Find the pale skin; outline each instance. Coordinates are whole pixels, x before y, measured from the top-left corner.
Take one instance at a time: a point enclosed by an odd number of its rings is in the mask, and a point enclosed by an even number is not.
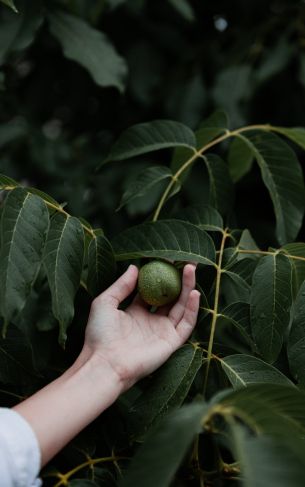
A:
[[[41,452],[41,466],[43,466],[86,426],[98,416],[116,400],[120,394],[128,389],[141,378],[151,373],[159,367],[189,338],[196,323],[199,306],[200,294],[195,288],[195,264],[186,264],[183,271],[183,284],[181,294],[175,304],[160,308],[153,314],[138,295],[124,311],[118,309],[119,305],[137,286],[138,268],[133,265],[112,285],[94,300],[91,307],[82,350],[76,361],[65,373],[29,398],[15,406],[14,409],[28,421],[37,437]]]

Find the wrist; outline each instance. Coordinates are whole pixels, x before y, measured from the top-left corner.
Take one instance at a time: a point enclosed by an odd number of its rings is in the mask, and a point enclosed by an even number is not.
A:
[[[125,389],[125,384],[121,377],[111,365],[108,360],[96,351],[90,349],[85,344],[80,354],[72,366],[66,371],[64,375],[77,375],[81,374],[93,387],[97,388],[106,382],[110,385],[117,398]]]
[[[94,350],[86,344],[84,344],[83,348],[78,358],[69,370],[73,372],[84,367],[86,363],[92,370],[91,373],[95,375],[102,375],[103,378],[107,377],[112,380],[113,384],[119,392],[118,395],[119,395],[131,387],[136,381],[128,368],[121,363],[121,361],[115,360],[115,357],[110,358],[100,350]]]

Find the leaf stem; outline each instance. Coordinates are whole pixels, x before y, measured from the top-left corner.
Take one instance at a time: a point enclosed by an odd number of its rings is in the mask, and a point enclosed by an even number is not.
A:
[[[161,210],[173,186],[177,181],[180,176],[194,161],[210,148],[231,137],[237,136],[239,134],[246,131],[255,130],[262,130],[269,131],[274,130],[274,127],[268,124],[257,124],[239,128],[232,131],[226,130],[224,134],[218,137],[207,144],[198,150],[194,149],[194,153],[176,172],[173,176],[167,187],[163,193],[154,214],[152,221],[155,222],[158,218]]]
[[[274,255],[279,253],[279,251],[277,249],[275,252],[267,251],[256,250],[236,249],[237,254],[238,253],[253,254],[270,255]],[[291,259],[305,261],[305,257],[300,256],[292,255],[286,252],[282,252],[281,254]]]
[[[108,462],[110,461],[115,462],[118,460],[124,459],[128,459],[128,457],[123,457],[109,456],[111,457],[93,458],[94,459],[89,458],[87,461],[80,464],[64,474],[57,472],[51,475],[59,478],[59,482],[56,483],[54,487],[59,487],[63,485],[68,485],[69,478],[80,470],[87,467],[91,467],[96,464],[101,463]]]
[[[210,366],[210,362],[213,354],[212,353],[215,332],[216,328],[216,324],[218,315],[219,297],[220,293],[220,285],[222,270],[222,262],[224,250],[225,242],[228,235],[227,230],[225,228],[223,235],[218,259],[216,279],[215,289],[214,310],[212,317],[211,330],[209,340],[207,356],[207,361],[205,375],[203,390],[204,396],[206,392],[209,370]]]

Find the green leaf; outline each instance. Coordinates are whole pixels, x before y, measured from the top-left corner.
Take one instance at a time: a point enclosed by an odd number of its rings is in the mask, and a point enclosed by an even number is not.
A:
[[[137,433],[143,433],[164,416],[182,404],[187,395],[197,373],[202,364],[202,359],[203,351],[198,347],[187,344],[177,350],[163,366],[154,374],[153,378],[150,382],[148,389],[143,392],[137,399],[133,405],[130,412],[135,417]]]
[[[8,187],[11,189],[18,187],[20,185],[15,180],[2,174],[0,174],[0,190],[4,190]]]
[[[260,168],[263,180],[270,194],[273,204],[276,217],[276,235],[280,244],[284,244],[295,239],[301,227],[304,214],[305,204],[305,194],[302,171],[295,154],[287,144],[274,134],[264,132],[252,131],[239,135],[247,143],[257,161]]]
[[[226,112],[222,110],[216,110],[206,119],[202,121],[199,127],[199,131],[202,128],[219,128],[223,130],[225,132],[228,128],[229,120],[228,122],[228,117]]]
[[[227,302],[231,302],[238,301],[249,303],[250,299],[250,286],[244,278],[234,271],[223,269],[222,280],[221,285],[227,300]],[[243,263],[245,261],[240,261]]]
[[[234,187],[229,172],[228,167],[220,157],[214,154],[203,155],[202,157],[206,165],[209,177],[209,187],[210,191],[209,196],[209,204],[217,209],[221,214],[225,214],[229,212],[233,205],[234,199]]]
[[[181,211],[180,209],[177,217],[181,220],[187,221],[207,231],[223,231],[223,221],[222,217],[216,209],[210,206],[206,205],[197,204],[189,207],[183,208]]]
[[[102,235],[98,235],[90,241],[88,252],[88,265],[87,288],[90,294],[95,297],[108,287],[114,281],[116,273],[116,264],[112,246],[106,237]]]
[[[193,9],[189,3],[188,0],[168,0],[169,2],[182,17],[188,21],[193,22],[195,19],[195,14]]]
[[[236,250],[249,250],[258,251],[260,250],[248,229],[244,229],[246,230],[243,230],[238,243],[238,249]],[[259,257],[259,253],[255,254],[257,253],[238,252],[237,257],[238,261],[250,258],[256,261]]]
[[[303,282],[302,286],[301,286],[294,305],[292,323],[290,331],[287,350],[290,369],[293,376],[297,381],[304,385],[305,385],[305,345],[305,282]]]
[[[301,127],[290,128],[280,127],[272,127],[275,131],[285,136],[293,142],[298,145],[303,149],[305,149],[305,129]]]
[[[32,195],[22,188],[16,188],[9,193],[5,201],[1,219],[1,239],[0,262],[0,313],[5,321],[5,327],[23,308],[41,265],[42,255],[49,223],[49,218],[48,211],[45,204],[39,197]]]
[[[45,202],[50,203],[60,210],[61,206],[54,198],[42,191],[36,188],[28,187],[27,186],[27,191],[38,196],[44,200]]]
[[[251,293],[251,323],[253,335],[259,350],[263,358],[268,362],[274,362],[277,358],[283,345],[283,337],[289,323],[290,313],[290,309],[292,301],[292,269],[288,258],[281,254],[273,254],[261,258],[254,272]]]
[[[33,365],[33,359],[31,343],[28,339],[15,325],[11,324],[7,332],[6,338],[4,339],[0,336],[0,382],[7,384],[24,385],[33,383],[33,377],[35,373]]]
[[[123,58],[119,56],[114,47],[105,34],[93,28],[86,22],[79,18],[59,10],[53,10],[48,16],[51,32],[61,44],[66,57],[75,61],[87,69],[94,80],[99,85],[105,87],[112,86],[118,88],[120,92],[124,91],[127,68],[126,64]]]
[[[303,258],[304,260],[300,260],[292,258],[289,259],[293,270],[293,295],[295,298],[305,278],[305,243],[298,242],[287,244],[281,248],[288,257],[289,255]]]
[[[3,4],[9,6],[16,14],[18,11],[15,5],[13,0],[0,0]]]
[[[133,179],[130,181],[129,186],[123,195],[119,207],[116,209],[119,210],[135,198],[145,195],[153,187],[162,181],[172,178],[172,173],[168,167],[162,166],[154,166],[149,168],[145,168],[135,175]]]
[[[219,405],[222,405],[224,413],[238,418],[253,430],[258,433],[262,433],[279,436],[287,436],[304,434],[305,430],[305,410],[304,405],[305,397],[305,393],[292,386],[267,383],[269,384],[250,385],[230,393],[225,393],[224,397],[217,398],[217,395],[212,401],[212,403],[217,403],[220,412]]]
[[[150,433],[145,442],[133,458],[125,476],[119,484],[120,487],[133,487],[137,486],[154,487],[168,487],[186,452],[196,434],[200,432],[201,428],[201,422],[207,410],[206,406],[197,403],[193,403],[180,409],[164,419]]]
[[[252,151],[244,141],[242,138],[236,137],[231,143],[229,148],[228,159],[229,170],[231,178],[234,183],[238,181],[246,174],[250,171],[252,166],[253,160],[253,155]]]
[[[103,162],[122,160],[137,156],[143,154],[162,149],[180,146],[187,147],[194,150],[196,146],[196,141],[194,133],[186,126],[178,122],[167,120],[155,120],[155,121],[134,125],[121,134],[119,138],[112,147],[107,159]]]
[[[54,316],[58,320],[60,328],[59,337],[59,342],[63,346],[67,337],[66,332],[68,326],[72,320],[74,315],[74,298],[80,283],[84,253],[84,235],[82,226],[79,220],[74,217],[65,216],[60,213],[56,213],[52,219],[45,248],[44,259],[44,263],[52,296],[52,308]]]
[[[29,2],[25,0],[18,2],[19,14],[17,15],[13,12],[8,10],[1,12],[0,48],[0,65],[4,62],[7,56],[10,52],[17,51],[27,48],[33,41],[37,32],[43,21],[41,2],[38,0]]]
[[[142,257],[152,257],[168,259],[179,261],[187,261],[198,262],[209,265],[213,265],[215,258],[215,248],[212,239],[206,232],[191,224],[186,222],[175,220],[164,220],[160,221],[145,223],[128,229],[117,236],[111,241],[115,252],[116,260],[121,260],[134,259]]]
[[[226,335],[232,330],[231,334],[233,338],[233,342],[231,346],[235,349],[238,342],[239,337],[243,339],[250,347],[253,352],[257,350],[251,334],[250,321],[250,315],[249,304],[244,302],[234,302],[227,306],[219,315],[217,319],[217,323],[216,336],[223,340]]]
[[[284,384],[293,386],[294,384],[276,368],[253,356],[244,354],[235,354],[221,359],[221,365],[233,387],[235,389],[257,383],[263,383]]]
[[[294,438],[293,442],[287,438],[278,438],[274,439],[266,436],[255,437],[250,435],[240,427],[240,425],[235,422],[230,424],[231,436],[234,444],[233,449],[235,454],[235,458],[241,463],[242,485],[245,487],[301,487],[304,483],[305,479],[304,470],[305,465],[304,456],[304,441],[298,438]]]

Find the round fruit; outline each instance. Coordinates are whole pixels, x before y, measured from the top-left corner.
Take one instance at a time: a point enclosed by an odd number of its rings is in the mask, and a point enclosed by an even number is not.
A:
[[[138,281],[138,290],[143,300],[147,303],[154,306],[161,306],[175,300],[179,295],[181,291],[181,275],[180,273],[173,264],[163,261],[152,261],[142,267],[139,272]]]

